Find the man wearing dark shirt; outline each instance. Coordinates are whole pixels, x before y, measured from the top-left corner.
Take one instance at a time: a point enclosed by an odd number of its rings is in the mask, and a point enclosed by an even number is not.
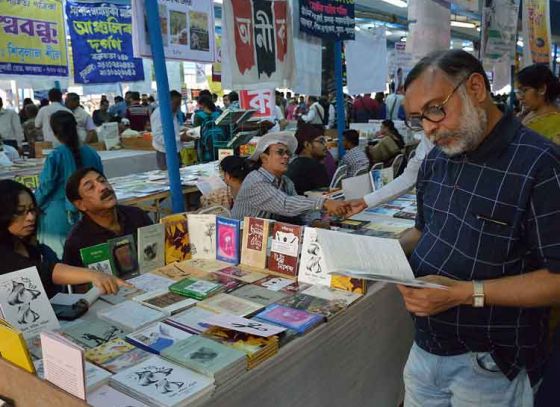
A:
[[[65,244],[63,256],[63,263],[75,266],[83,266],[80,254],[80,249],[107,242],[110,239],[131,234],[136,238],[136,229],[153,223],[144,211],[135,207],[118,205],[114,191],[104,175],[92,168],[82,168],[74,173],[67,181],[66,190],[66,196],[83,214],[82,219],[72,228]]]
[[[327,151],[326,142],[323,134],[323,130],[316,126],[305,124],[299,126],[295,135],[298,142],[298,146],[296,150],[297,157],[289,164],[288,170],[286,175],[293,181],[297,194],[302,195],[307,191],[315,190],[329,185],[329,178],[327,174],[326,168],[321,161],[325,158]]]
[[[130,99],[130,104],[126,111],[125,117],[130,120],[130,129],[137,131],[145,131],[150,122],[150,113],[149,106],[145,106],[141,105],[140,100],[140,96],[139,92],[134,91],[130,93],[129,101]]]
[[[448,286],[448,289],[398,287],[415,322],[415,339],[404,372],[406,406],[533,406],[533,390],[540,381],[544,362],[549,306],[560,301],[560,236],[557,229],[560,222],[560,153],[554,145],[522,125],[510,113],[503,114],[492,102],[488,80],[480,62],[473,56],[461,50],[436,52],[424,58],[412,70],[405,82],[407,122],[411,128],[421,129],[436,146],[425,159],[418,175],[417,188],[418,213],[415,226],[401,238],[401,243],[410,260],[415,276]]]

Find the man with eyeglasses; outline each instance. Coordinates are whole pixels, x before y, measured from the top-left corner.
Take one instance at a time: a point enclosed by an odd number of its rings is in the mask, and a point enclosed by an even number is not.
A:
[[[417,182],[418,213],[415,226],[400,239],[416,277],[448,286],[448,289],[398,287],[415,322],[415,341],[404,370],[405,406],[533,406],[533,391],[540,380],[545,359],[545,343],[549,306],[560,301],[560,168],[560,154],[553,144],[523,126],[509,113],[503,114],[492,102],[488,80],[479,60],[461,50],[435,52],[422,59],[412,70],[405,81],[407,124],[412,128],[423,129],[427,138],[436,146],[422,163]]]
[[[290,131],[268,133],[259,140],[255,152],[250,158],[260,164],[260,168],[251,172],[243,182],[235,200],[232,212],[232,217],[241,220],[245,217],[257,217],[282,221],[290,223],[303,223],[302,216],[314,212],[324,210],[330,214],[344,216],[350,209],[348,202],[331,200],[323,198],[308,198],[297,194],[293,183],[286,175],[290,158],[297,147],[297,140]]]

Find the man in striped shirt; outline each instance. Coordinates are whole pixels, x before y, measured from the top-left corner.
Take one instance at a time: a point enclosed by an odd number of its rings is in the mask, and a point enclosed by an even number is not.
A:
[[[290,157],[297,147],[297,140],[290,131],[268,133],[259,140],[255,152],[249,159],[260,163],[260,168],[251,172],[243,182],[235,200],[231,216],[241,220],[245,217],[256,217],[279,220],[291,223],[302,223],[302,217],[311,213],[324,210],[330,214],[344,216],[351,208],[347,202],[331,200],[322,197],[318,198],[308,198],[304,196],[297,195],[293,182],[285,175],[287,171]]]

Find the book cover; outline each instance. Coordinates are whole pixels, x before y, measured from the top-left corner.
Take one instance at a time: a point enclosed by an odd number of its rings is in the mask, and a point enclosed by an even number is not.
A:
[[[301,282],[316,285],[330,286],[331,282],[331,276],[328,272],[324,258],[321,246],[318,241],[316,228],[304,227],[303,240],[298,276],[298,281]]]
[[[96,347],[85,350],[85,356],[87,360],[98,365],[102,365],[104,363],[108,361],[116,358],[136,348],[129,343],[123,338],[116,338],[107,342]]]
[[[230,293],[235,290],[246,285],[246,283],[233,277],[222,274],[212,272],[206,274],[202,279],[213,282],[218,283],[224,286],[223,291],[225,293]]]
[[[58,320],[50,303],[36,268],[32,267],[0,275],[0,315],[13,327],[19,330],[26,339],[36,336],[42,331],[47,330],[57,330],[60,326]]]
[[[277,304],[273,304],[257,315],[256,317],[262,320],[280,325],[294,330],[300,333],[304,332],[313,327],[321,323],[324,319],[321,315],[314,314],[304,311]]]
[[[193,214],[188,216],[189,226],[189,234],[192,256],[193,259],[203,259],[216,260],[216,215],[208,214]]]
[[[228,294],[221,293],[200,302],[197,306],[219,313],[227,313],[238,316],[246,316],[255,313],[264,307],[262,305],[252,301],[250,301]]]
[[[101,364],[101,368],[102,367],[112,373],[117,373],[132,366],[134,366],[154,355],[139,348],[133,347],[133,349],[122,354]]]
[[[134,345],[151,353],[160,354],[161,351],[173,345],[178,341],[189,338],[192,334],[165,323],[159,322],[146,328],[131,333],[126,336],[127,341]]]
[[[257,336],[238,331],[228,329],[214,326],[210,328],[201,335],[203,336],[240,351],[244,353],[250,357],[254,357],[258,352],[270,347],[271,348],[277,347],[278,337],[276,336],[265,337]]]
[[[98,311],[97,316],[101,319],[129,331],[137,330],[150,324],[161,320],[168,316],[168,315],[160,311],[146,307],[134,301],[126,301],[108,309]]]
[[[223,286],[221,284],[204,280],[192,278],[186,278],[170,286],[169,289],[172,292],[187,297],[202,300],[223,290]]]
[[[211,326],[205,322],[209,318],[217,314],[212,311],[196,306],[180,313],[172,316],[165,322],[176,324],[175,325],[189,329],[199,333],[203,332]]]
[[[209,392],[213,387],[213,380],[200,374],[167,361],[157,356],[153,356],[141,363],[117,374],[111,378],[112,386],[134,395],[141,400],[154,404],[169,407],[186,404],[190,400],[197,398],[197,395]]]
[[[270,221],[265,219],[250,217],[244,217],[244,224],[242,244],[241,263],[250,266],[263,269],[266,268],[267,254],[267,244],[269,233],[269,229]]]
[[[7,321],[0,319],[0,355],[1,357],[31,373],[35,371],[33,363],[21,331],[11,326]]]
[[[249,301],[260,304],[265,307],[271,304],[279,301],[289,295],[285,293],[280,291],[273,291],[257,285],[250,284],[242,287],[234,291],[233,291],[231,295],[248,300]]]
[[[328,319],[329,319],[345,309],[347,305],[345,301],[341,300],[329,300],[300,293],[289,297],[287,297],[277,303],[280,305],[286,306],[291,308],[308,312],[314,314],[318,314],[323,316]]]
[[[331,301],[342,301],[348,306],[363,296],[357,293],[352,292],[338,289],[334,289],[329,287],[317,285],[314,285],[301,292],[302,294],[320,298]]]
[[[176,266],[184,271],[194,274],[196,277],[196,274],[201,272],[206,273],[219,271],[227,267],[231,266],[232,264],[224,262],[215,260],[203,259],[192,259],[190,260],[184,261],[176,264]]]
[[[213,377],[218,373],[237,363],[245,363],[246,356],[245,353],[223,345],[210,339],[200,336],[192,336],[189,338],[178,342],[172,346],[167,348],[162,352],[162,356],[168,359],[202,374]]]
[[[108,243],[103,243],[89,247],[80,249],[80,254],[84,267],[111,275],[116,275],[116,271],[112,259],[110,252]]]
[[[165,290],[155,291],[143,294],[134,298],[133,300],[138,302],[145,306],[149,307],[170,315],[181,311],[194,305],[198,302],[193,299],[184,297],[184,296]]]
[[[165,264],[168,264],[179,261],[187,260],[191,258],[188,226],[187,213],[181,213],[168,216],[161,219],[160,222],[165,226]]]
[[[128,283],[133,285],[136,288],[141,290],[145,292],[167,290],[170,285],[174,283],[174,280],[158,275],[154,274],[151,272],[127,280]]]
[[[267,337],[281,334],[287,329],[276,325],[268,324],[263,322],[236,316],[229,314],[218,314],[206,321],[213,326],[216,326],[228,329],[247,333],[253,335]]]
[[[266,277],[267,275],[257,270],[261,269],[255,269],[248,266],[242,265],[237,266],[232,266],[221,269],[217,273],[237,279],[246,283],[253,283]]]
[[[135,287],[119,287],[119,290],[117,294],[111,294],[101,295],[101,299],[106,302],[113,305],[119,304],[125,301],[130,300],[136,296],[144,293],[144,291],[139,289]]]
[[[94,391],[100,387],[108,383],[109,379],[112,375],[111,373],[93,364],[86,361],[84,365],[85,371],[86,392]],[[33,361],[37,376],[43,380],[45,376],[44,369],[43,359],[40,359]]]
[[[170,279],[174,281],[179,281],[191,276],[193,270],[185,270],[178,265],[181,263],[173,263],[154,270],[150,273],[152,274]]]
[[[70,325],[63,330],[63,334],[78,344],[86,348],[94,348],[104,344],[115,339],[124,337],[125,332],[118,327],[110,323],[97,319],[89,321],[85,321],[75,324]]]
[[[291,276],[297,276],[298,257],[301,237],[302,227],[285,223],[277,222],[272,226],[272,239],[271,250],[268,262],[268,270]]]
[[[240,259],[240,222],[241,221],[222,217],[217,217],[216,222],[216,242],[217,246],[216,253],[216,259],[222,261],[233,264],[238,264]]]
[[[154,224],[139,228],[138,229],[138,259],[140,271],[141,273],[145,273],[163,266],[165,265],[165,228],[163,224]]]
[[[104,385],[87,395],[87,403],[93,407],[115,407],[119,406],[134,407],[145,407],[147,405],[107,385]]]
[[[136,244],[132,235],[127,235],[108,240],[109,249],[115,269],[116,275],[122,278],[126,278],[138,273],[138,262],[136,250]]]

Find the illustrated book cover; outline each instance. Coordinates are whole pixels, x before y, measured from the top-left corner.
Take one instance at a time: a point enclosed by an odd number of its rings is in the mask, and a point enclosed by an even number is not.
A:
[[[164,266],[165,264],[165,228],[163,224],[154,224],[139,228],[137,229],[138,237],[138,260],[140,271],[142,274]]]
[[[238,264],[240,260],[240,221],[238,220],[221,217],[216,217],[216,245],[217,243],[216,259],[225,262],[233,264]]]
[[[208,214],[193,214],[188,216],[190,241],[192,257],[194,259],[203,259],[216,260],[216,215]]]
[[[128,278],[135,275],[139,272],[138,261],[136,249],[136,244],[133,235],[126,235],[117,238],[108,240],[109,249],[115,269],[116,275],[122,278]]]
[[[270,225],[270,220],[251,217],[245,217],[244,222],[241,257],[241,263],[250,266],[263,269],[266,268],[267,256],[267,247]]]
[[[301,239],[302,227],[280,222],[276,222],[272,228],[272,240],[270,253],[268,261],[268,270],[294,277],[297,277],[299,248],[301,243]]]
[[[113,262],[108,243],[102,243],[100,244],[80,249],[80,254],[84,267],[111,275],[116,275],[116,270]]]
[[[187,260],[191,258],[187,213],[182,213],[180,214],[175,214],[164,217],[159,221],[165,226],[165,264],[168,264],[179,261]]]
[[[126,336],[126,340],[137,347],[152,353],[158,354],[163,350],[173,345],[178,341],[189,338],[193,334],[162,322],[159,322],[142,329],[129,334]]]

